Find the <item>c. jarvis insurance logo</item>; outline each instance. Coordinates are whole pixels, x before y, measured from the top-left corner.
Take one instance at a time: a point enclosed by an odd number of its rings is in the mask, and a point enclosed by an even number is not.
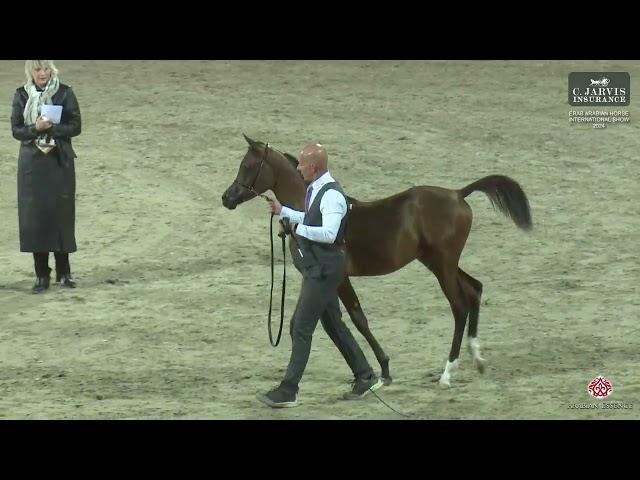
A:
[[[597,376],[593,381],[588,384],[587,390],[589,394],[598,399],[603,399],[609,396],[612,392],[612,384],[605,378],[601,376]]]
[[[626,106],[630,104],[630,76],[628,72],[573,72],[569,74],[568,85],[569,86],[568,93],[569,104],[573,106]]]

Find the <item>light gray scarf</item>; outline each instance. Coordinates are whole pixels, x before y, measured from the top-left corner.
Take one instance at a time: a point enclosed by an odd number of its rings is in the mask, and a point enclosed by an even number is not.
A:
[[[59,88],[59,80],[57,76],[52,75],[50,80],[42,92],[38,91],[32,79],[24,85],[24,87],[29,96],[23,113],[25,125],[32,125],[36,123],[36,119],[40,116],[41,110],[43,104],[52,104],[52,98],[57,92]],[[48,135],[45,131],[40,134],[33,143],[43,152],[47,153],[53,149],[56,145],[55,140]]]

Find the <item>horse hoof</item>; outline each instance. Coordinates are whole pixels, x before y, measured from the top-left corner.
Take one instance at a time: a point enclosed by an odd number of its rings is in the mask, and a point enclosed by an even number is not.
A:
[[[451,387],[450,381],[447,379],[440,378],[438,381],[439,384],[441,388],[443,388],[447,389]]]
[[[486,362],[486,360],[482,358],[474,358],[473,363],[478,372],[482,374],[485,372]]]
[[[381,377],[381,380],[384,386],[387,386],[391,384],[392,382],[392,377],[388,376],[389,377]]]

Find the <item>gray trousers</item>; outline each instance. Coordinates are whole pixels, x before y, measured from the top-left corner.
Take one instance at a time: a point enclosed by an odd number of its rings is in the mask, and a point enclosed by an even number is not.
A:
[[[297,392],[299,383],[302,377],[309,358],[313,333],[320,318],[323,327],[346,361],[356,378],[368,378],[373,375],[373,370],[352,334],[343,321],[337,293],[337,289],[344,277],[345,265],[345,252],[338,251],[335,256],[335,260],[303,269],[303,282],[297,306],[291,322],[292,351],[289,363],[282,385],[283,387]]]

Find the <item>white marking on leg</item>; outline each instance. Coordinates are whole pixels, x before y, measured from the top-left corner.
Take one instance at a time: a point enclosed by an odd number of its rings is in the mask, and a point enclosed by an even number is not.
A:
[[[440,378],[439,383],[442,387],[451,387],[450,382],[452,373],[457,370],[458,366],[459,359],[457,359],[452,362],[448,361],[446,363],[445,369],[443,373]]]
[[[477,337],[469,337],[469,347],[472,354],[474,368],[475,366],[481,374],[484,372],[485,364],[485,359],[481,357],[480,349],[480,345],[479,341]]]
[[[468,337],[469,339],[469,345],[473,358],[477,358],[480,357],[480,345],[479,341],[477,337]]]

